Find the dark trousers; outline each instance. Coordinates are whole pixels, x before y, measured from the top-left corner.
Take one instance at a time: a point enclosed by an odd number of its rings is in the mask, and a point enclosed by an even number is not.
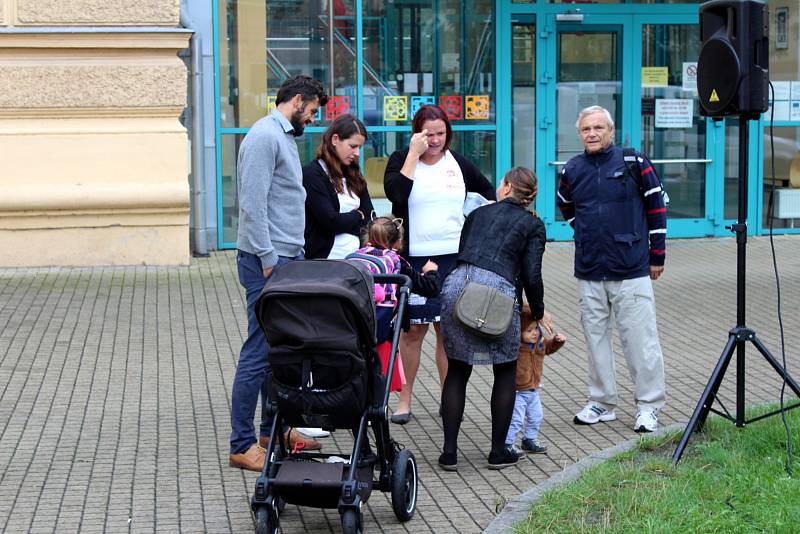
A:
[[[267,377],[270,372],[268,357],[269,349],[265,335],[258,322],[255,312],[255,305],[266,283],[260,258],[253,254],[239,250],[237,254],[237,264],[239,280],[246,293],[246,300],[248,331],[240,353],[232,390],[231,407],[231,419],[230,452],[234,454],[246,451],[257,441],[254,425],[254,417],[259,395],[261,393],[262,415],[259,435],[269,435],[271,430],[271,421],[264,416],[267,396]],[[276,269],[290,261],[303,259],[302,253],[295,258],[279,257]]]

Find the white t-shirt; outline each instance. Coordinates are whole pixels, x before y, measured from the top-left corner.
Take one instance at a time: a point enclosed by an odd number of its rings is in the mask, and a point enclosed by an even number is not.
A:
[[[418,160],[415,171],[413,185],[408,201],[409,209],[409,256],[432,256],[457,253],[462,228],[464,223],[463,208],[466,191],[462,171],[449,149],[441,160],[431,166]]]
[[[359,237],[348,233],[342,233],[335,236],[333,246],[328,256],[328,259],[343,259],[349,254],[355,252],[360,246],[360,241]],[[342,177],[343,192],[337,194],[340,206],[339,213],[348,213],[358,208],[360,204],[360,199],[356,196],[351,194],[347,186],[346,179]]]

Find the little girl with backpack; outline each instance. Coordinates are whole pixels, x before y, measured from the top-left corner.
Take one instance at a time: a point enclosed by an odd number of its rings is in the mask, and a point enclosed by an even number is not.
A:
[[[431,297],[438,295],[442,284],[437,265],[429,260],[422,268],[421,272],[417,272],[399,253],[402,249],[403,235],[402,220],[390,214],[375,218],[367,225],[365,245],[345,258],[350,261],[356,261],[364,265],[372,274],[402,274],[408,276],[411,280],[413,292],[422,296]],[[378,349],[383,365],[385,374],[388,366],[391,325],[396,305],[396,286],[392,284],[375,284],[376,314],[376,324]],[[391,391],[400,391],[404,381],[399,357],[396,360],[398,368],[392,374]],[[410,324],[408,316],[393,318],[400,321],[403,330],[408,331]]]

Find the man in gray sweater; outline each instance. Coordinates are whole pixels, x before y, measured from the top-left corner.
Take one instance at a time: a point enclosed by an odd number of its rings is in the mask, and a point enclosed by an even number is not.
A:
[[[239,207],[237,266],[240,284],[245,288],[248,323],[248,334],[241,350],[232,391],[231,408],[230,463],[232,467],[261,471],[265,461],[265,445],[271,430],[271,423],[263,414],[266,400],[266,378],[269,372],[268,346],[255,314],[255,303],[273,269],[289,261],[303,259],[305,212],[305,192],[302,182],[302,170],[295,139],[302,134],[306,125],[311,124],[318,108],[325,105],[327,97],[321,83],[307,76],[298,75],[287,79],[278,90],[275,110],[253,124],[240,146],[237,164],[237,183]],[[258,440],[253,421],[259,393],[262,397],[262,418]],[[304,439],[293,430],[287,437],[291,444]],[[319,442],[305,439],[304,448],[319,448]]]

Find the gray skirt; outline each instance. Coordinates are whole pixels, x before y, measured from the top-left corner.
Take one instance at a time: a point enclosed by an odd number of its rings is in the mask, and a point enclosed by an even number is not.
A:
[[[513,298],[517,295],[514,286],[503,277],[493,272],[468,264],[462,263],[449,274],[444,283],[441,295],[442,304],[441,313],[441,330],[445,350],[448,358],[458,360],[472,365],[479,364],[501,364],[516,360],[520,344],[520,312],[516,308],[511,324],[504,336],[496,339],[490,339],[474,334],[463,326],[455,317],[454,312],[455,303],[465,285],[467,274],[471,281],[494,288]]]

